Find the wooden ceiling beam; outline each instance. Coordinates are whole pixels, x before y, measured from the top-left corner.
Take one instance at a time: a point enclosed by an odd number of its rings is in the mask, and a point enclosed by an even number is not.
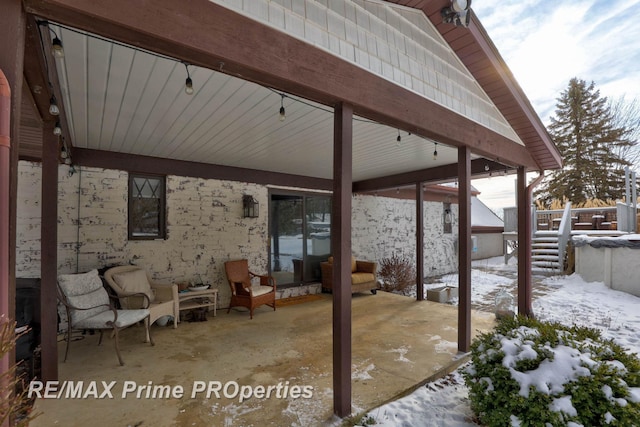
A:
[[[120,170],[141,173],[195,177],[205,179],[216,179],[254,183],[264,185],[270,185],[291,186],[293,182],[298,187],[320,190],[332,190],[332,180],[266,171],[212,164],[176,160],[108,151],[76,148],[71,151],[74,164],[84,166]]]
[[[458,175],[458,167],[456,163],[405,173],[354,182],[353,187],[353,192],[369,192],[379,190],[402,187],[422,182],[427,183],[439,183],[448,182],[456,179]],[[471,174],[478,178],[484,176],[489,176],[490,173],[497,171],[505,171],[509,169],[509,166],[486,159],[476,159],[471,161]]]

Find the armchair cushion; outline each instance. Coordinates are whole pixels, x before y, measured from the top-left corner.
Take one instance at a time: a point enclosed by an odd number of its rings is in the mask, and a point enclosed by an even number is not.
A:
[[[70,305],[81,309],[90,308],[86,310],[72,310],[71,314],[73,323],[77,323],[94,316],[102,312],[109,310],[109,297],[103,286],[97,270],[95,269],[86,273],[76,274],[63,274],[58,277],[58,282]]]
[[[357,262],[354,256],[351,256],[351,272],[354,273],[357,271]],[[330,263],[333,263],[333,256],[330,256],[327,261]]]
[[[361,272],[354,272],[356,273],[352,273],[351,277],[352,285],[355,285],[364,283],[374,281],[376,280],[375,275],[371,273]]]
[[[263,286],[257,285],[259,286],[252,286],[251,288],[253,296],[256,297],[262,295],[268,294],[269,292],[273,292],[273,288],[270,286]]]
[[[124,292],[131,293],[145,293],[149,298],[149,302],[153,302],[155,298],[155,295],[151,288],[150,284],[148,280],[146,271],[142,269],[138,269],[130,271],[114,274],[113,279]]]
[[[88,318],[74,324],[75,328],[90,329],[103,329],[107,327],[108,322],[114,322],[114,312],[111,310],[107,310]],[[115,323],[115,327],[122,328],[131,325],[143,320],[149,316],[149,309],[135,309],[131,310],[117,310],[117,319]]]

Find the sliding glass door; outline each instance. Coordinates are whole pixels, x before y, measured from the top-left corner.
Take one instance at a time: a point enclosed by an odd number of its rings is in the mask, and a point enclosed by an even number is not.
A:
[[[307,282],[321,281],[320,262],[326,260],[330,254],[330,226],[331,200],[330,196],[307,195],[302,193],[278,192],[272,192],[270,196],[270,265],[271,273],[276,279],[279,286],[292,286]]]

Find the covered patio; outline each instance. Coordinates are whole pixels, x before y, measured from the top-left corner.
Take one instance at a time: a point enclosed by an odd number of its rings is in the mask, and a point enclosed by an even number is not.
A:
[[[57,350],[56,281],[58,274],[106,266],[107,262],[152,259],[154,272],[170,276],[179,256],[208,257],[217,283],[225,281],[219,267],[226,258],[243,257],[267,270],[269,247],[269,218],[265,208],[252,224],[239,217],[238,200],[249,190],[265,203],[271,188],[295,188],[332,195],[331,252],[335,260],[330,317],[322,324],[332,326],[323,348],[331,361],[333,410],[339,417],[350,415],[359,392],[352,388],[352,368],[361,340],[351,316],[361,298],[350,297],[350,258],[353,252],[352,195],[400,188],[415,192],[415,251],[416,283],[425,277],[425,227],[441,220],[424,214],[424,185],[457,180],[458,189],[454,264],[459,268],[460,303],[453,328],[457,352],[468,352],[473,331],[470,303],[471,266],[470,180],[494,172],[517,173],[519,209],[519,313],[530,314],[529,205],[532,188],[526,181],[526,173],[561,167],[561,159],[541,122],[471,10],[467,27],[443,21],[443,10],[451,6],[450,0],[233,1],[229,0],[147,1],[33,0],[3,0],[0,33],[6,41],[0,53],[0,68],[5,74],[10,95],[3,92],[4,109],[0,121],[2,135],[3,207],[1,213],[3,263],[0,278],[1,312],[14,316],[16,263],[32,263],[31,257],[17,257],[19,159],[38,162],[39,206],[36,275],[42,279],[41,295],[43,380],[62,379]],[[122,192],[131,173],[166,176],[172,195],[185,195],[166,209],[174,227],[166,237],[142,246],[127,240]],[[81,176],[93,190],[83,208],[106,210],[113,205],[115,224],[80,212],[80,195],[87,192],[70,166],[89,173]],[[186,229],[202,233],[216,225],[217,236],[206,235],[196,253]],[[185,182],[210,192],[192,209]],[[50,48],[60,36],[66,47],[64,59],[52,55]],[[373,315],[406,321],[408,314],[390,316],[386,305]],[[203,206],[221,211],[220,217],[203,214]],[[195,212],[197,224],[177,221]],[[193,271],[198,264],[191,260],[180,268]],[[51,114],[53,103],[59,108],[59,115]],[[363,402],[363,406],[375,405],[374,398]],[[416,299],[424,300],[421,285]],[[179,332],[196,325],[180,325]]]
[[[87,335],[81,340],[72,342],[68,362],[59,364],[59,381],[116,381],[112,399],[38,399],[35,410],[43,413],[31,426],[68,425],[91,425],[99,418],[101,425],[172,425],[181,426],[204,425],[235,425],[314,426],[340,423],[332,416],[331,297],[324,294],[319,300],[280,307],[274,314],[268,306],[258,309],[252,321],[245,310],[219,311],[215,319],[210,312],[207,322],[183,322],[177,331],[167,327],[152,327],[156,346],[152,347],[142,342],[143,328],[129,328],[122,334],[121,347],[126,366],[118,366],[110,338],[97,347],[97,335]],[[369,294],[355,294],[352,302],[353,348],[351,363],[354,414],[362,413],[408,392],[429,380],[449,372],[465,360],[457,351],[457,310],[455,306],[428,301],[418,302],[409,297],[379,291],[375,297]],[[209,397],[203,391],[191,399],[195,381],[235,382],[241,386],[313,386],[311,398],[250,398],[240,403],[239,398]],[[146,390],[138,400],[133,392],[122,399],[122,390],[126,380],[141,386],[152,385],[184,386],[185,396],[181,398],[145,398]],[[473,334],[493,328],[495,316],[491,313],[475,311],[471,312]],[[64,342],[59,342],[59,355],[64,358]]]

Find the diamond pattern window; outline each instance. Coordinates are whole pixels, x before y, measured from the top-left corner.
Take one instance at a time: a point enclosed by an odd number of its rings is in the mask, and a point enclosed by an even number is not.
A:
[[[166,205],[165,194],[165,176],[130,174],[129,177],[128,212],[128,236],[129,240],[141,240],[166,239],[166,220],[165,209]]]

